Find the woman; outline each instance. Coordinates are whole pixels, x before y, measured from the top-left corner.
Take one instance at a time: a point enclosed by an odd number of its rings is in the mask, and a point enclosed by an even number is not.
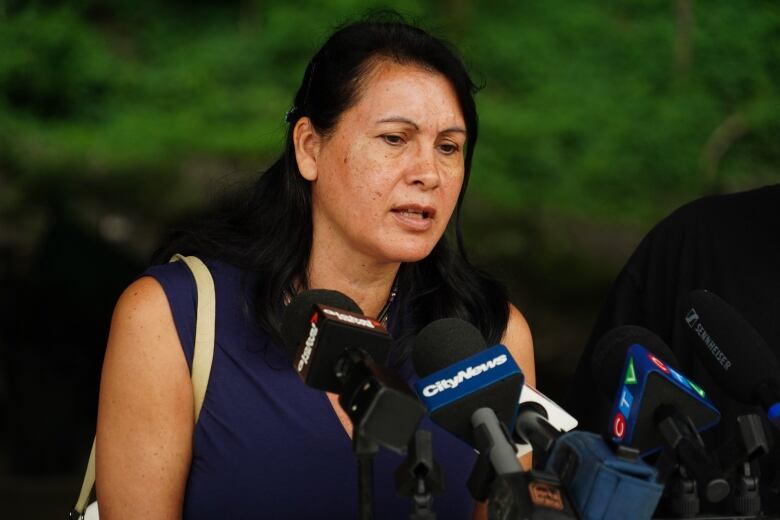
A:
[[[427,322],[450,315],[475,323],[490,343],[506,343],[531,383],[535,381],[530,331],[521,314],[508,302],[503,287],[467,263],[460,235],[458,212],[466,188],[477,135],[477,116],[472,95],[475,89],[459,58],[443,42],[416,28],[395,20],[358,22],[337,30],[310,61],[287,120],[289,124],[283,156],[260,178],[249,201],[187,233],[180,233],[162,253],[196,254],[207,260],[217,289],[217,336],[213,365],[202,413],[195,428],[189,368],[193,344],[194,288],[186,269],[177,263],[153,267],[123,293],[115,309],[102,375],[97,438],[97,488],[102,518],[250,517],[255,518],[354,518],[356,514],[356,473],[349,440],[351,425],[333,395],[307,388],[296,376],[278,341],[279,321],[285,302],[298,291],[314,287],[338,290],[353,298],[366,314],[386,320],[398,344],[392,358],[398,372],[413,379],[409,363],[410,338]],[[427,421],[422,426],[433,431],[436,456],[447,477],[447,492],[434,501],[441,518],[471,518],[473,506],[464,484],[473,463],[473,451]],[[408,499],[395,497],[391,475],[402,459],[381,450],[375,462],[376,517],[403,518],[409,510]],[[453,213],[457,250],[451,250],[443,236]]]

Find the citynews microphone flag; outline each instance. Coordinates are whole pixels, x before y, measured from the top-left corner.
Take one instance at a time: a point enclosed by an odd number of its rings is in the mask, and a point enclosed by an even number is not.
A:
[[[495,382],[523,373],[505,346],[499,344],[428,375],[415,383],[415,390],[423,403],[432,415],[438,410],[479,391]],[[513,425],[516,419],[519,403],[516,401],[512,413],[511,422],[506,426]],[[523,377],[519,378],[518,396],[523,385]]]

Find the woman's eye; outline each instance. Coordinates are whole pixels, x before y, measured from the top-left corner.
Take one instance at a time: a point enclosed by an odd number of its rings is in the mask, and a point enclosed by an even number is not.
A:
[[[382,136],[385,142],[391,145],[396,146],[403,144],[403,139],[401,136],[392,134],[387,134]]]
[[[446,155],[451,155],[457,152],[459,149],[458,145],[457,145],[453,143],[443,143],[439,145],[439,147],[440,151]]]

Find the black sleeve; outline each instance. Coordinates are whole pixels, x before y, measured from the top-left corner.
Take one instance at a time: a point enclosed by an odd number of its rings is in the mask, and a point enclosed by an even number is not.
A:
[[[593,351],[597,343],[606,332],[621,324],[640,324],[644,307],[642,285],[637,283],[636,268],[644,263],[645,249],[642,243],[621,272],[613,284],[593,330],[580,358],[572,381],[569,388],[566,406],[568,410],[579,421],[579,428],[596,433],[606,433],[608,426],[608,418],[613,400],[613,396],[608,396],[600,390],[591,368]]]
[[[673,214],[645,236],[613,283],[590,336],[584,348],[569,389],[566,403],[567,409],[578,419],[580,428],[597,433],[607,433],[608,421],[614,396],[608,396],[599,389],[598,378],[606,376],[591,373],[593,351],[600,339],[613,328],[623,325],[638,325],[652,330],[668,343],[673,313],[667,308],[668,302],[675,302],[677,298],[677,272],[671,268],[679,263],[685,233],[677,221],[677,214]]]

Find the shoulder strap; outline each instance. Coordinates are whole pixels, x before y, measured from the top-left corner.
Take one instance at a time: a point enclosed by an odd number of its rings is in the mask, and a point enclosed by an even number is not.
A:
[[[181,260],[186,264],[193,274],[196,284],[198,298],[197,301],[195,339],[191,373],[191,377],[193,388],[194,414],[194,421],[197,423],[204,400],[213,359],[215,340],[215,289],[213,279],[206,265],[198,258],[194,256],[183,256],[176,253],[170,261]]]
[[[84,512],[93,489],[95,481],[95,441],[94,438],[85,474],[79,496],[73,512],[70,512],[69,519],[74,519],[83,518]]]
[[[194,413],[194,421],[197,422],[205,396],[213,358],[215,335],[215,291],[213,279],[206,265],[198,258],[194,256],[184,256],[177,254],[171,258],[171,262],[182,260],[191,271],[195,280],[197,292],[197,302],[195,340],[191,374],[193,389]],[[94,439],[80,493],[74,510],[77,514],[76,518],[82,517],[93,489],[95,481],[95,442]]]

